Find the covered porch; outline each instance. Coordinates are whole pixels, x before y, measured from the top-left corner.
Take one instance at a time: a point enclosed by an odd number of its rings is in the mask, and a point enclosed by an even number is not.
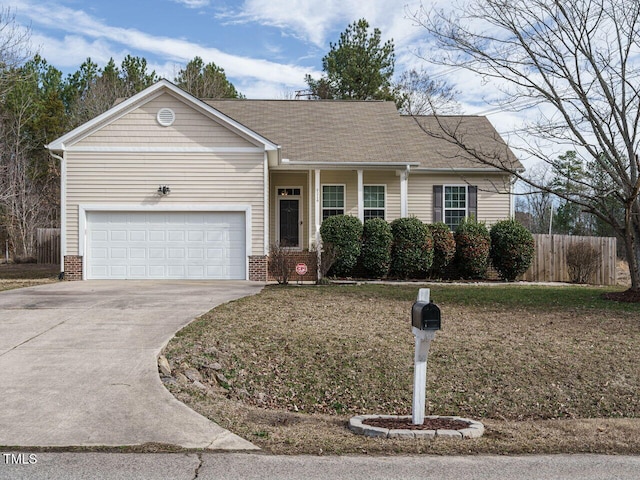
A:
[[[269,179],[269,245],[278,245],[296,251],[315,251],[319,238],[320,223],[329,216],[344,214],[356,216],[362,221],[372,218],[382,218],[388,221],[408,215],[408,180],[409,166],[395,164],[391,166],[378,166],[366,168],[343,167],[339,168],[285,169],[270,170]]]

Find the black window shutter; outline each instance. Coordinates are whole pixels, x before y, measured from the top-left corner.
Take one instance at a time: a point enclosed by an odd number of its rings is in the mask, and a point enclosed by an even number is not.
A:
[[[443,185],[433,185],[433,222],[443,222]]]
[[[477,213],[477,186],[468,186],[468,211],[469,217],[475,219],[476,221],[478,220]]]

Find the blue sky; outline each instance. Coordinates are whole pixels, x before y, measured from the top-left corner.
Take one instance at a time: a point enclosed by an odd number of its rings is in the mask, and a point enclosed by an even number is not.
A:
[[[420,7],[420,0],[103,0],[10,0],[3,5],[16,15],[17,22],[31,29],[32,49],[66,74],[76,71],[87,56],[103,67],[112,56],[118,65],[127,54],[146,58],[151,70],[172,81],[180,69],[196,55],[225,69],[227,76],[237,89],[248,98],[282,99],[292,97],[296,90],[305,89],[304,74],[320,77],[322,58],[348,25],[360,18],[366,18],[371,26],[381,29],[383,40],[393,39],[396,53],[396,76],[410,68],[425,68],[430,74],[446,79],[458,89],[463,114],[490,114],[490,120],[505,137],[520,126],[524,118],[522,114],[499,112],[487,102],[499,92],[480,78],[463,70],[432,66],[419,56],[420,51],[428,51],[429,42],[424,29],[414,24],[409,14]],[[425,6],[451,6],[450,0],[424,0]]]
[[[288,92],[304,88],[304,74],[320,75],[322,58],[349,23],[363,17],[382,31],[384,39],[393,38],[396,46],[397,72],[425,63],[414,54],[424,33],[407,18],[407,8],[417,8],[420,3],[411,4],[401,0],[324,0],[320,1],[304,0],[157,0],[153,1],[125,0],[92,1],[82,0],[14,0],[7,3],[20,23],[31,27],[33,47],[51,64],[67,73],[76,70],[85,58],[89,57],[102,66],[112,57],[118,62],[127,54],[145,57],[158,74],[172,80],[181,66],[197,55],[222,67],[236,87],[249,98],[282,98]]]

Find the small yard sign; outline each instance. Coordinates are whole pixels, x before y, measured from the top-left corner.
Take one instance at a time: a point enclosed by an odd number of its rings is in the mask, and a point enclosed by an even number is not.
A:
[[[301,276],[305,275],[307,272],[308,271],[307,266],[305,263],[298,263],[296,266],[296,273]]]

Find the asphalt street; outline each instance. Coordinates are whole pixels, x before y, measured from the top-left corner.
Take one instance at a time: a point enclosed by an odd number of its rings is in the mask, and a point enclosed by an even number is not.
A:
[[[500,479],[505,480],[558,480],[577,479],[600,480],[637,480],[640,476],[640,456],[571,455],[493,456],[414,456],[410,457],[324,456],[274,456],[257,453],[192,453],[170,454],[70,453],[34,453],[16,451],[0,453],[0,480],[68,480],[93,479],[116,480],[139,480],[169,479],[176,480],[297,479],[312,480],[339,479],[362,480],[367,479],[392,480],[458,480],[462,478],[468,480]]]

